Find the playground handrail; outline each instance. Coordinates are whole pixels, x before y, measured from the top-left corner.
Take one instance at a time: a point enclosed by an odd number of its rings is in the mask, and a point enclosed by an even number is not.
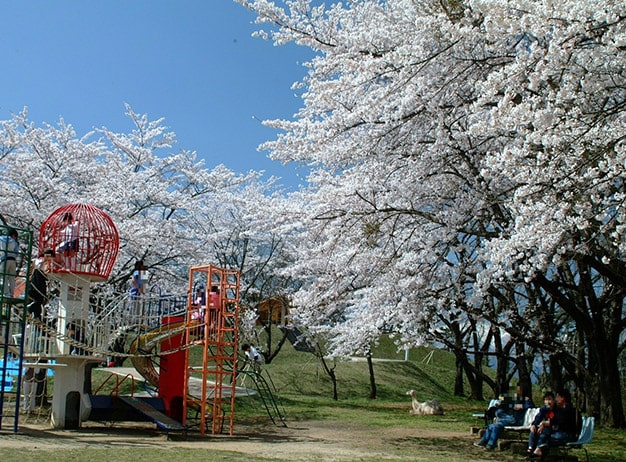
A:
[[[161,326],[163,315],[175,314],[179,311],[184,313],[184,308],[177,307],[183,299],[186,300],[186,295],[154,296],[146,296],[139,299],[132,299],[125,294],[110,299],[103,310],[97,311],[91,308],[87,319],[75,320],[80,333],[72,335],[65,329],[61,329],[56,325],[56,320],[52,318],[41,321],[30,316],[26,317],[27,327],[24,340],[24,355],[30,357],[55,357],[61,355],[63,344],[69,344],[73,354],[89,354],[97,356],[150,356],[150,353],[122,351],[115,351],[116,340],[123,336],[137,337]],[[11,315],[16,319],[20,319],[23,315],[22,311],[14,310]],[[50,302],[55,306],[60,306],[61,300],[57,298]],[[17,340],[22,336],[17,330],[14,335]]]
[[[111,396],[115,396],[119,395],[119,390],[122,384],[128,379],[130,379],[131,387],[131,396],[134,395],[135,381],[134,377],[131,373],[126,375],[120,378],[119,374],[111,373],[92,394],[97,395],[100,390],[108,383],[110,379],[114,378],[116,382],[115,386],[112,392],[111,391]]]

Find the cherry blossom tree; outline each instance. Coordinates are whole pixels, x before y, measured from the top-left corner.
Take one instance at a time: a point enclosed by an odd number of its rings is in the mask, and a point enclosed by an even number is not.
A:
[[[598,373],[585,383],[590,412],[600,412],[603,420],[621,428],[625,424],[617,359],[624,348],[624,214],[623,210],[626,19],[622,5],[606,1],[565,0],[561,2],[474,0],[462,1],[360,0],[326,6],[313,1],[236,0],[258,14],[258,22],[272,27],[258,33],[280,45],[292,42],[316,51],[306,78],[293,86],[302,90],[303,106],[293,119],[266,121],[281,133],[263,146],[276,161],[305,163],[312,169],[307,213],[294,209],[294,216],[306,224],[299,257],[291,269],[304,283],[293,299],[299,308],[293,319],[328,337],[337,356],[364,350],[384,329],[397,333],[400,343],[416,344],[426,339],[437,313],[452,309],[450,302],[461,299],[466,312],[513,334],[548,346],[548,335],[561,336],[564,330],[520,329],[513,321],[537,315],[543,309],[559,309],[583,336],[583,366],[595,363]],[[546,354],[562,354],[561,342],[554,342]],[[498,300],[496,312],[489,309],[492,300]],[[514,297],[520,287],[527,296]]]
[[[296,282],[288,272],[282,272],[283,268],[287,267],[293,254],[291,243],[294,232],[286,222],[289,200],[282,190],[274,188],[273,180],[266,182],[255,181],[222,195],[222,202],[219,206],[219,213],[208,211],[214,215],[210,220],[201,220],[211,225],[206,231],[214,236],[211,252],[217,265],[240,270],[241,284],[240,298],[243,309],[240,336],[248,342],[264,346],[261,350],[266,363],[270,363],[278,354],[287,339],[287,332],[284,331],[278,342],[274,342],[273,335],[276,325],[271,319],[260,319],[258,309],[261,304],[268,303],[273,299],[288,305],[288,294],[294,290]],[[261,326],[261,332],[257,332],[257,326]]]
[[[210,264],[239,270],[241,274],[242,337],[256,340],[257,306],[265,299],[284,296],[293,283],[290,277],[278,273],[293,252],[285,252],[291,232],[282,225],[287,198],[274,177],[264,181],[260,172],[237,174],[220,165],[209,171],[193,152],[171,153],[176,138],[163,124],[163,119],[151,121],[126,106],[126,113],[132,125],[131,133],[116,133],[105,128],[95,130],[79,138],[71,126],[61,120],[56,127],[45,124],[41,128],[28,121],[26,111],[0,124],[0,170],[4,173],[2,186],[6,194],[2,195],[0,209],[7,215],[0,218],[37,231],[48,214],[61,205],[72,202],[88,202],[108,212],[118,227],[121,247],[115,268],[108,282],[99,286],[97,291],[114,294],[125,292],[136,260],[143,260],[150,273],[150,290],[155,296],[162,293],[184,295],[188,286],[189,267]],[[277,347],[272,343],[270,324],[265,326],[267,347],[262,350],[268,362],[277,355],[286,338],[286,333]]]
[[[109,213],[119,230],[121,246],[117,262],[109,281],[109,287],[125,292],[134,262],[139,259],[144,260],[152,276],[151,282],[167,292],[185,293],[189,266],[216,263],[216,244],[236,223],[228,220],[228,210],[234,207],[234,198],[244,207],[256,207],[264,201],[259,173],[237,174],[219,165],[209,172],[193,151],[169,152],[175,142],[175,135],[167,130],[162,119],[151,121],[126,106],[126,113],[132,125],[130,134],[115,133],[105,128],[95,130],[79,138],[71,125],[61,120],[57,126],[45,124],[40,127],[29,121],[25,111],[0,124],[0,167],[4,194],[0,199],[0,207],[6,220],[13,224],[33,229],[36,235],[43,220],[59,206],[74,202],[88,202]],[[255,190],[249,185],[258,183]]]

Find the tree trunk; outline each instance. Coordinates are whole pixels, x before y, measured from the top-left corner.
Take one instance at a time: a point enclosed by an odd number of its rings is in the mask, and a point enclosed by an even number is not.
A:
[[[493,334],[493,343],[496,359],[495,371],[496,373],[495,381],[496,385],[495,391],[496,397],[504,393],[509,393],[510,387],[508,376],[509,365],[508,362],[508,354],[505,354],[499,329],[496,325],[492,325],[491,330]]]
[[[621,380],[619,370],[616,366],[619,358],[615,342],[611,342],[604,338],[596,338],[594,346],[592,347],[593,353],[592,357],[597,363],[599,372],[597,376],[601,393],[599,393],[599,409],[590,408],[589,413],[593,415],[599,413],[602,423],[609,425],[615,428],[626,428],[626,422],[623,408]],[[593,400],[590,404],[593,406]]]
[[[337,380],[335,372],[336,363],[332,368],[328,366],[324,357],[323,353],[318,348],[317,354],[327,375],[330,377],[332,383],[333,393],[333,400],[338,401]]]
[[[555,391],[563,387],[564,380],[563,379],[562,363],[559,354],[550,354],[549,357],[549,379],[550,389]]]
[[[368,350],[366,355],[369,373],[370,386],[370,390],[369,399],[373,400],[377,398],[377,390],[372,359],[371,350]]]
[[[621,394],[621,382],[619,368],[619,357],[620,339],[623,332],[623,315],[624,293],[608,279],[600,279],[598,274],[584,264],[590,262],[601,270],[607,270],[593,259],[587,258],[586,262],[580,262],[580,271],[571,274],[567,273],[568,267],[562,269],[560,275],[567,284],[560,284],[540,274],[536,280],[550,295],[553,299],[575,322],[576,329],[584,333],[589,357],[588,368],[597,365],[598,374],[589,374],[591,383],[597,378],[599,385],[596,396],[599,396],[599,417],[602,422],[617,428],[626,428],[626,422]],[[592,399],[588,399],[591,414],[595,412]],[[597,289],[601,286],[606,289],[598,294]],[[592,383],[588,394],[595,392]],[[556,373],[558,369],[554,369],[550,372]]]
[[[484,376],[482,370],[483,348],[487,348],[492,339],[490,333],[485,340],[485,344],[481,345],[481,338],[477,335],[476,328],[476,323],[470,318],[466,321],[467,327],[461,330],[461,324],[453,314],[448,318],[443,316],[439,316],[440,321],[447,327],[448,331],[440,331],[434,332],[435,338],[449,348],[455,356],[456,367],[455,386],[455,396],[463,396],[464,392],[463,373],[467,377],[470,388],[470,398],[478,400],[483,400],[483,390]],[[474,347],[473,360],[473,364],[471,363],[466,345],[473,342]]]
[[[288,337],[287,331],[283,331],[280,339],[273,351],[271,347],[272,346],[271,342],[272,338],[271,333],[271,325],[263,328],[268,333],[267,337],[266,346],[266,350],[262,352],[264,358],[265,364],[270,364],[277,355],[278,355],[282,348]]]
[[[528,396],[532,398],[532,381],[530,371],[532,364],[528,365],[526,354],[526,345],[522,342],[517,342],[515,346],[517,355],[516,354],[515,362],[516,362],[520,386],[528,393]],[[532,362],[532,358],[530,361]]]
[[[464,396],[464,371],[462,363],[459,359],[457,354],[455,354],[455,373],[454,396]]]

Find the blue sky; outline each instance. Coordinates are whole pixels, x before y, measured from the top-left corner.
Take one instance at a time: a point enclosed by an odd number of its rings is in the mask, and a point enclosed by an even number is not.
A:
[[[177,149],[195,150],[209,168],[222,164],[238,172],[260,170],[282,177],[285,185],[292,188],[299,182],[297,175],[304,171],[294,166],[283,166],[267,159],[267,152],[258,152],[256,148],[262,141],[276,138],[276,132],[261,125],[260,120],[276,118],[291,118],[301,105],[301,100],[290,87],[307,73],[302,63],[310,59],[311,51],[294,46],[276,47],[270,42],[250,36],[257,27],[253,22],[256,16],[231,0],[0,0],[3,21],[0,30],[0,55],[3,64],[0,73],[0,119],[7,119],[27,106],[31,121],[40,126],[44,122],[55,125],[61,117],[75,128],[80,137],[92,128],[105,126],[111,130],[127,133],[133,129],[125,114],[124,104],[129,103],[135,112],[148,115],[150,119],[165,118],[164,124],[177,134]]]

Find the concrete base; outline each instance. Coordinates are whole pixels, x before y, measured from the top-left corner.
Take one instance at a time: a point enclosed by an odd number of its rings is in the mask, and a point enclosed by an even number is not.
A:
[[[55,358],[57,363],[54,376],[54,390],[52,404],[52,412],[51,423],[54,428],[75,429],[80,427],[82,422],[88,419],[91,409],[91,404],[89,396],[86,392],[89,388],[86,383],[86,366],[90,363],[99,363],[103,361],[102,357],[86,356],[64,356]]]

